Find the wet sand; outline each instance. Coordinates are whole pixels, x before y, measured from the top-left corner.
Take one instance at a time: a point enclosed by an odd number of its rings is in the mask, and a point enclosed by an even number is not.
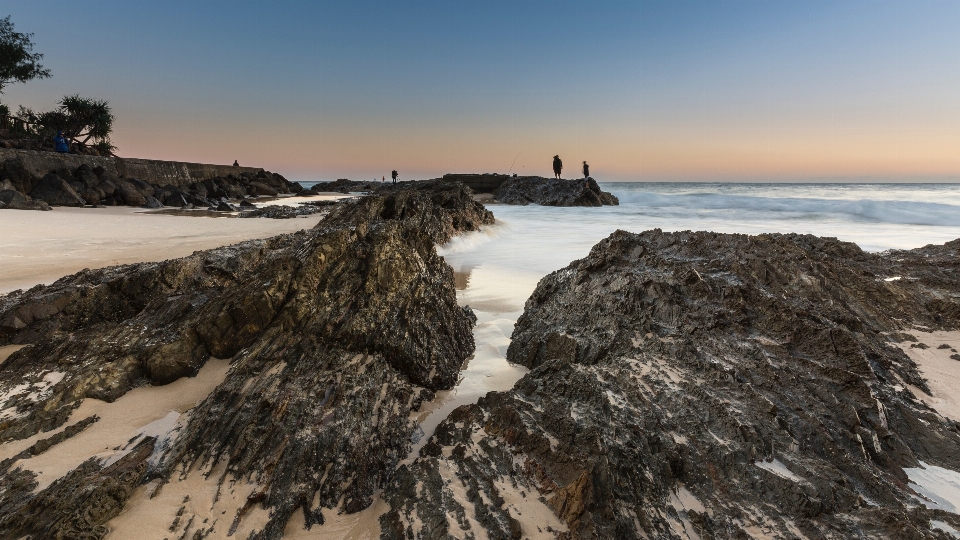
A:
[[[318,214],[292,219],[244,219],[209,217],[186,219],[143,209],[126,207],[88,208],[57,207],[48,212],[9,210],[0,212],[0,230],[5,231],[0,241],[0,294],[40,284],[48,284],[60,278],[87,268],[97,268],[138,262],[159,261],[186,256],[198,250],[209,249],[252,239],[265,238],[312,227],[322,218]],[[293,198],[279,200],[267,204],[295,203]],[[324,197],[313,197],[309,200],[323,200]]]

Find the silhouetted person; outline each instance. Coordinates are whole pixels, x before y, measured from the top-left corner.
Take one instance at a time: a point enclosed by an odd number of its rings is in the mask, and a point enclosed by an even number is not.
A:
[[[54,137],[55,149],[56,152],[65,153],[69,152],[68,144],[66,139],[63,135],[63,130],[57,132],[56,136]]]
[[[583,174],[585,179],[590,177],[588,176],[590,176],[588,163],[585,160],[583,163]]]
[[[396,184],[397,182],[398,176],[398,172],[395,170],[393,170],[391,174],[392,176],[393,184]]]
[[[553,161],[553,168],[556,178],[560,179],[562,168],[562,162],[558,155],[555,155]]]
[[[239,167],[239,164],[237,160],[236,159],[233,165],[235,167]]]

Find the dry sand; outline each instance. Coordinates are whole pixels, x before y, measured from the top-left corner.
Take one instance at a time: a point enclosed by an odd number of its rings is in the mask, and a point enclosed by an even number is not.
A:
[[[0,243],[0,294],[42,283],[47,284],[83,269],[150,261],[158,261],[190,255],[195,251],[229,245],[246,240],[264,238],[313,227],[321,218],[319,214],[291,219],[282,219],[215,217],[187,218],[129,207],[83,208],[57,207],[48,212],[11,210],[0,211],[0,229],[3,233]],[[318,196],[309,200],[333,199],[339,196]],[[279,200],[270,204],[290,202]]]
[[[914,329],[906,332],[917,338],[918,343],[905,342],[897,344],[907,355],[917,363],[922,376],[926,379],[932,395],[927,394],[918,388],[910,387],[911,392],[942,415],[956,421],[960,421],[960,361],[950,358],[951,354],[956,356],[960,346],[960,331],[948,332],[941,331],[927,332]],[[929,348],[913,347],[922,343]]]

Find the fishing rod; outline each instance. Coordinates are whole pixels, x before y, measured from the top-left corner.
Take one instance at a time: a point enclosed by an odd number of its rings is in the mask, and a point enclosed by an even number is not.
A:
[[[519,151],[517,155],[515,158],[512,163],[509,171],[508,172],[508,176],[512,171],[512,169],[515,164],[515,163],[522,151],[520,153]]]

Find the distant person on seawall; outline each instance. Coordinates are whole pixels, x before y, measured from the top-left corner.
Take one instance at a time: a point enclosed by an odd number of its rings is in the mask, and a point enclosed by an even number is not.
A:
[[[396,184],[397,182],[398,176],[398,172],[395,170],[392,171],[392,176],[393,184]]]
[[[66,138],[63,135],[63,130],[57,132],[56,136],[54,138],[55,147],[55,151],[61,153],[65,153],[69,152],[69,149]]]
[[[235,167],[239,167],[239,164],[237,160],[235,160],[233,166]]]
[[[553,168],[556,178],[560,179],[562,168],[562,162],[558,155],[555,155],[553,161]]]
[[[590,175],[589,170],[589,166],[587,162],[583,160],[583,174],[585,179],[589,178]]]

